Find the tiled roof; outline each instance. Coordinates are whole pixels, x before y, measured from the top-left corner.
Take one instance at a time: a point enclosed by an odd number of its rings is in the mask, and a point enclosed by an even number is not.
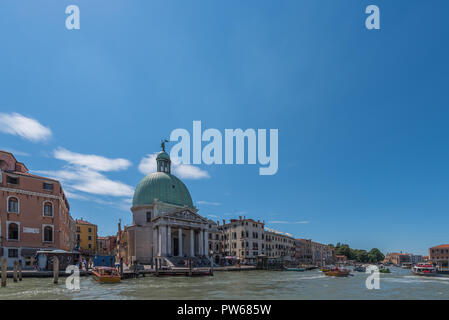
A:
[[[78,224],[91,225],[95,226],[95,224],[93,224],[87,221],[83,220],[81,220],[77,219],[76,222]]]
[[[449,248],[449,244],[441,244],[443,245],[434,246],[436,247],[430,247],[433,248]]]

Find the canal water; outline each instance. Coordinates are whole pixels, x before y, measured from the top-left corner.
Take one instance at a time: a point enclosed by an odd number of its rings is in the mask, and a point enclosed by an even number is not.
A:
[[[54,285],[51,278],[34,279],[25,277],[22,282],[14,283],[9,278],[7,288],[0,288],[0,299],[84,299],[88,300],[99,299],[449,299],[449,276],[433,277],[422,277],[411,274],[410,270],[397,268],[390,268],[391,274],[380,274],[380,289],[368,290],[364,284],[369,274],[358,272],[352,272],[353,276],[345,278],[335,278],[326,276],[317,270],[304,272],[268,271],[216,272],[213,277],[160,277],[148,276],[144,278],[125,280],[117,284],[98,284],[90,277],[81,277],[79,292],[66,289],[65,284],[65,278],[60,278],[59,285]]]

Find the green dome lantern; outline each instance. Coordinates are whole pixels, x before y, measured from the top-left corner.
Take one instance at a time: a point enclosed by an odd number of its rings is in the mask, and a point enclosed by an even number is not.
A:
[[[133,207],[148,205],[152,204],[155,199],[164,203],[193,208],[193,204],[190,193],[184,183],[175,176],[171,174],[171,161],[169,155],[164,151],[159,152],[156,158],[157,166],[157,171],[148,175],[139,182],[136,188],[133,199]]]

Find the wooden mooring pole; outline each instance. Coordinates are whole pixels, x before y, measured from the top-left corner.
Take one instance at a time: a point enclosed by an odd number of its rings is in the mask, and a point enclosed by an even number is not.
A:
[[[159,266],[158,262],[158,258],[155,258],[155,268],[156,276],[159,276],[159,273],[158,264]]]
[[[213,266],[213,260],[214,259],[210,258],[211,265],[210,270],[210,275],[213,276],[213,271],[214,273]]]
[[[123,280],[123,259],[121,256],[120,261],[120,275]]]
[[[1,266],[1,285],[2,287],[6,287],[7,279],[7,259],[3,257],[2,259]]]
[[[189,258],[189,276],[192,276],[192,258]]]
[[[22,260],[19,260],[19,281],[22,281]]]
[[[59,271],[59,260],[57,256],[54,256],[53,267],[53,280],[54,284],[56,284],[58,283]]]
[[[17,278],[18,262],[17,260],[14,261],[13,274],[13,282],[17,282],[18,281]]]

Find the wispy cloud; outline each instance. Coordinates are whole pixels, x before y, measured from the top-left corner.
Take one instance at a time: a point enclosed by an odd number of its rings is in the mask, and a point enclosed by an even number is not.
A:
[[[26,117],[20,114],[16,113],[0,113],[0,131],[4,133],[19,136],[23,138],[33,142],[44,141],[50,138],[52,134],[50,128],[44,126],[34,119]]]
[[[131,162],[127,160],[122,158],[112,159],[92,154],[83,154],[72,152],[60,147],[54,151],[54,157],[57,159],[66,161],[70,164],[78,166],[83,167],[97,171],[117,171],[126,169],[131,166]]]
[[[37,173],[46,175],[61,181],[69,190],[78,191],[90,194],[110,196],[121,197],[132,197],[134,190],[132,187],[122,182],[113,180],[109,178],[104,174],[99,172],[113,171],[122,170],[128,168],[131,164],[127,159],[111,159],[96,155],[89,154],[89,155],[72,152],[62,148],[60,148],[54,151],[54,158],[66,161],[68,163],[61,170],[51,171],[36,171]]]
[[[98,172],[89,169],[72,166],[67,166],[63,170],[51,171],[40,170],[34,172],[56,179],[69,186],[71,189],[91,194],[113,196],[133,196],[133,188],[119,181],[115,181],[108,178],[104,175]]]
[[[308,221],[287,221],[277,220],[273,220],[275,221],[270,221],[267,223],[274,224],[307,224],[310,222]]]
[[[197,201],[197,204],[202,205],[220,206],[222,204],[218,202],[213,202],[205,201],[199,200],[201,201]]]
[[[6,147],[0,147],[0,150],[6,151],[11,153],[16,156],[30,156],[30,154],[22,151],[17,150],[12,148]]]
[[[210,177],[207,171],[201,169],[195,166],[191,165],[183,164],[177,159],[172,159],[171,167],[171,171],[177,176],[183,179],[201,179]],[[157,153],[152,153],[154,154],[149,154],[144,157],[140,162],[138,168],[140,172],[146,175],[157,171],[156,161]]]
[[[74,191],[69,188],[65,188],[65,193],[68,199],[70,200],[74,199],[83,201],[94,202],[101,205],[106,205],[114,208],[115,209],[121,209],[122,211],[129,212],[130,209],[132,204],[132,199],[130,198],[120,199],[115,201],[105,200],[97,197],[93,197],[79,194],[80,193],[72,192]]]

